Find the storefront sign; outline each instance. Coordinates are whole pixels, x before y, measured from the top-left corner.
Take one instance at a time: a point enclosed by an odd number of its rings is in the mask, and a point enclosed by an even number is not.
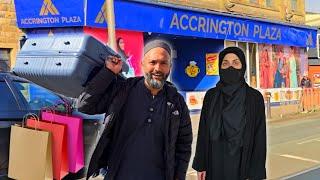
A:
[[[276,23],[259,21],[252,19],[221,15],[166,7],[152,4],[120,0],[115,0],[115,16],[116,28],[121,29],[145,32],[150,32],[190,36],[206,38],[223,39],[231,40],[273,44],[279,44],[291,46],[312,47],[316,47],[316,36],[317,30],[309,28],[292,26]],[[15,4],[17,13],[17,20],[19,28],[50,27],[81,26],[102,27],[106,28],[106,7],[105,0],[71,0],[67,1],[59,0],[41,0],[37,1],[15,0]],[[86,8],[83,7],[86,3]]]
[[[218,53],[210,53],[206,54],[206,75],[219,75],[218,62]]]
[[[15,4],[17,19],[17,23],[19,28],[23,28],[46,27],[53,27],[76,26],[84,26],[84,1],[74,0],[62,1],[64,0],[39,0],[35,1],[19,0],[15,0]]]
[[[139,31],[183,35],[209,38],[256,42],[260,43],[279,44],[306,47],[315,47],[316,41],[316,29],[311,29],[291,26],[248,19],[197,12],[187,10],[177,9],[143,3],[124,1],[115,1],[116,27],[120,29],[136,30]],[[94,1],[88,1],[88,9],[87,26],[106,27],[105,13],[104,8],[104,0],[98,0]]]

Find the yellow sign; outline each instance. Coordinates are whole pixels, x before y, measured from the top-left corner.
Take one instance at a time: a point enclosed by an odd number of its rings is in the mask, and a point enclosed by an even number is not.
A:
[[[105,22],[107,18],[106,11],[106,1],[105,1],[95,20],[95,23],[97,23],[101,24]]]
[[[218,53],[210,53],[206,54],[206,75],[219,75],[218,60]]]
[[[40,15],[41,16],[45,16],[49,14],[50,13],[52,15],[59,15],[59,12],[55,6],[52,2],[51,0],[44,0],[41,8]]]
[[[190,65],[185,68],[185,73],[190,77],[196,77],[200,72],[200,68],[197,66],[195,61],[190,61],[189,64]]]

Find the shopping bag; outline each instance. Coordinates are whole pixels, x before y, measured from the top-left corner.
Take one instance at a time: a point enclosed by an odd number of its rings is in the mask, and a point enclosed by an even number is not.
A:
[[[43,111],[42,110],[41,115],[43,121],[51,121],[55,123],[58,123],[63,124],[67,126],[67,134],[68,152],[69,172],[75,173],[77,172],[84,167],[84,154],[83,133],[83,122],[81,117],[75,117],[70,115],[64,114],[59,114],[55,112],[49,111]]]
[[[53,178],[57,180],[61,179],[68,174],[68,167],[67,140],[67,127],[64,125],[51,122],[37,121],[34,119],[27,119],[27,121],[26,126],[31,128],[36,127],[38,129],[50,132],[52,136],[52,156],[53,174]]]
[[[50,132],[38,130],[39,129],[31,129],[23,127],[24,121],[22,127],[15,125],[11,125],[10,141],[9,158],[9,162],[8,177],[15,179],[24,180],[40,180],[53,179],[52,168],[52,161],[51,140],[51,136]]]

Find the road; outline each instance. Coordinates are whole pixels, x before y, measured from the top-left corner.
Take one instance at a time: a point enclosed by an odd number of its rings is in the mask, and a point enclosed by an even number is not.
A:
[[[267,157],[267,175],[268,179],[288,179],[296,180],[300,179],[307,180],[320,179],[320,115],[319,117],[307,118],[309,117],[293,120],[287,120],[285,119],[281,121],[267,123],[268,150]],[[196,142],[197,132],[197,123],[198,115],[192,115],[194,135],[192,161],[194,154],[194,150]],[[196,172],[189,166],[187,179],[192,180],[196,179]]]

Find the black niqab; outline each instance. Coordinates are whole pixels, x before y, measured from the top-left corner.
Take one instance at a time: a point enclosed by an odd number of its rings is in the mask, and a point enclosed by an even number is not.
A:
[[[214,141],[222,139],[226,141],[229,153],[232,154],[236,153],[242,146],[243,142],[243,136],[242,136],[245,125],[245,105],[246,85],[245,81],[244,76],[246,69],[246,65],[245,56],[243,52],[240,48],[236,47],[228,47],[219,53],[219,68],[220,76],[224,76],[228,69],[221,71],[221,66],[223,58],[229,53],[233,53],[238,56],[240,61],[241,61],[242,67],[239,71],[241,74],[239,81],[231,84],[227,83],[222,80],[219,81],[216,87],[218,93],[213,100],[212,104],[213,109],[209,110],[208,118],[212,119],[209,132],[210,132],[210,139]]]

